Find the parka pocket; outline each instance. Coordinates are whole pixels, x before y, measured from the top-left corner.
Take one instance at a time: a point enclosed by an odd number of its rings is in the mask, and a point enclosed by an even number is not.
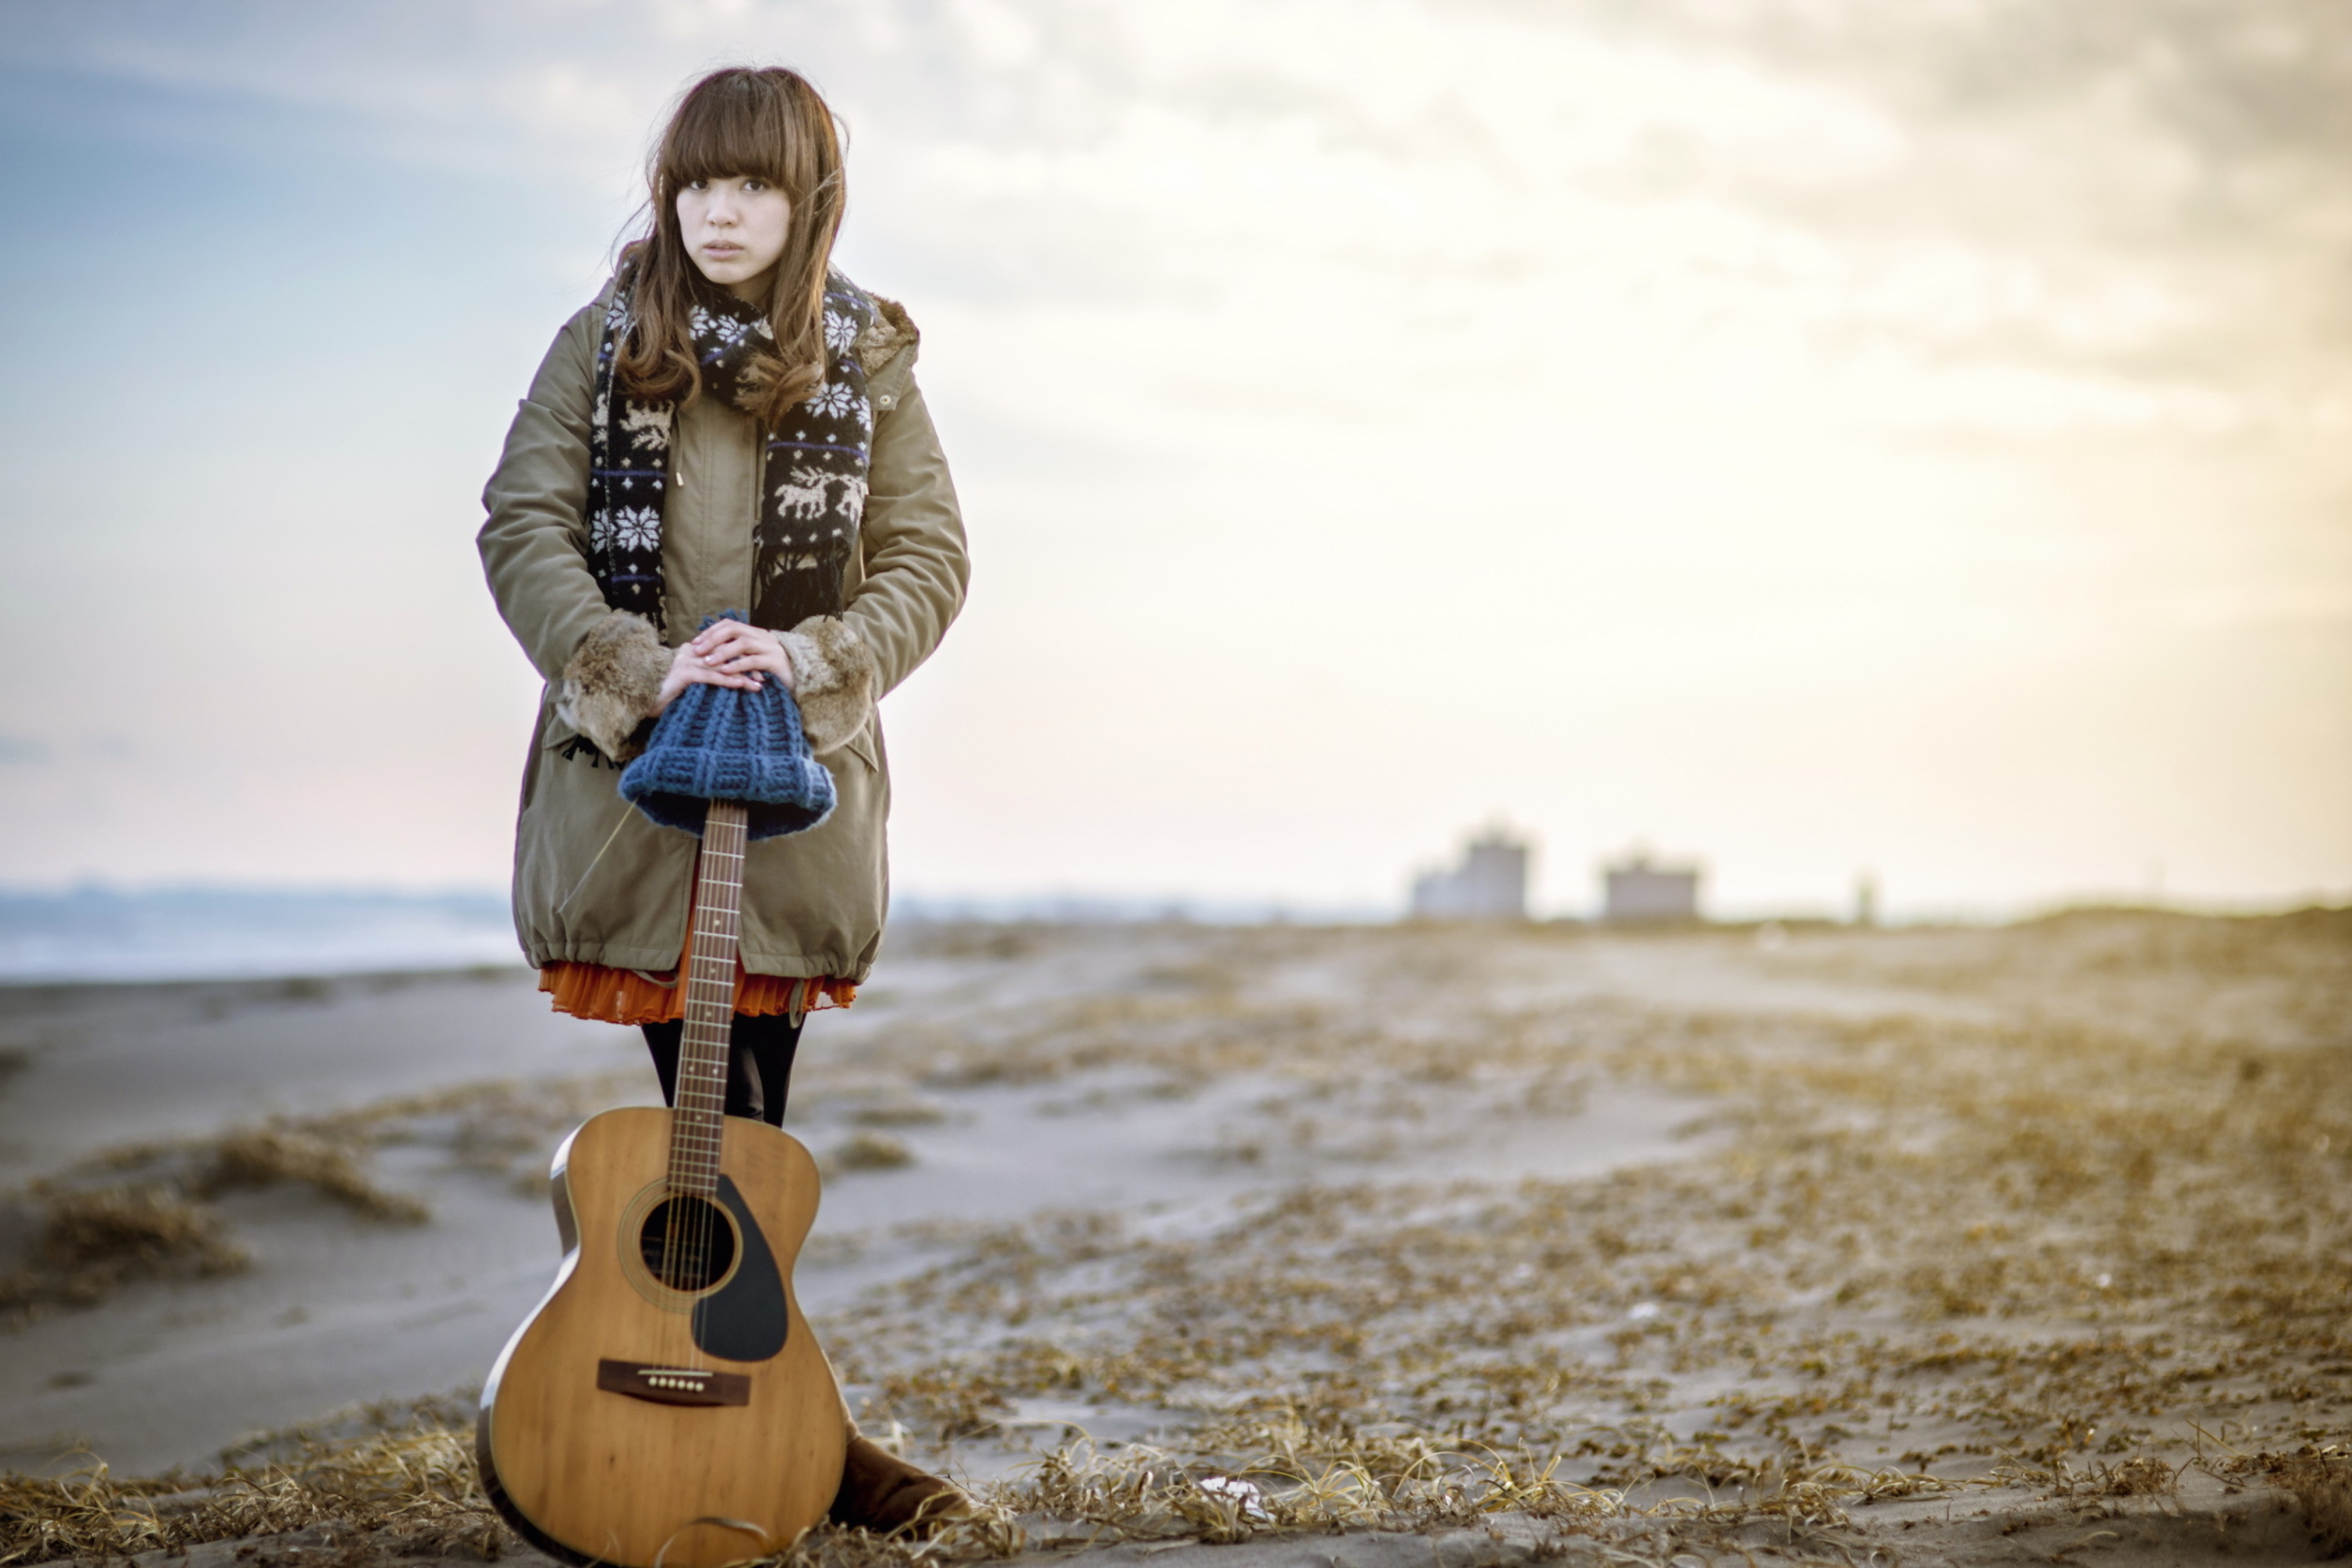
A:
[[[542,725],[539,750],[549,761],[574,763],[597,771],[618,772],[627,764],[608,759],[585,735],[573,728],[551,709]]]
[[[856,757],[868,771],[877,774],[881,773],[881,763],[875,742],[876,723],[870,721],[840,747],[835,755],[845,753]]]

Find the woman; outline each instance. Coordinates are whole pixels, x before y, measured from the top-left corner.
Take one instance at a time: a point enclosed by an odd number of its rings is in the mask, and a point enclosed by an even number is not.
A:
[[[751,689],[775,679],[797,696],[809,744],[836,780],[836,809],[814,830],[752,844],[743,871],[740,954],[727,1110],[781,1123],[803,1015],[851,1003],[877,955],[886,908],[887,755],[874,703],[929,656],[960,607],[968,577],[964,539],[948,468],[912,373],[919,334],[901,307],[856,288],[828,263],[845,205],[840,151],[830,110],[804,79],[786,69],[722,69],[698,81],[680,100],[652,160],[650,230],[625,248],[613,282],[561,330],[520,410],[488,490],[479,548],[500,613],[548,683],[524,775],[513,890],[518,933],[559,1010],[643,1028],[667,1099],[674,1094],[684,1000],[676,981],[686,938],[697,841],[647,822],[615,795],[615,769],[640,751],[655,717],[690,683]],[[854,1434],[836,1519],[884,1528],[953,1510],[955,1490]],[[697,629],[727,608],[751,616]]]

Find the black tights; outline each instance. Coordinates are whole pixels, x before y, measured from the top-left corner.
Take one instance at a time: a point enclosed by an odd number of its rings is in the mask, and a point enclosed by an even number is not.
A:
[[[724,1113],[763,1120],[772,1125],[782,1126],[802,1023],[790,1015],[747,1016],[739,1014],[733,1017]],[[674,1106],[683,1027],[682,1021],[641,1025],[667,1103]]]

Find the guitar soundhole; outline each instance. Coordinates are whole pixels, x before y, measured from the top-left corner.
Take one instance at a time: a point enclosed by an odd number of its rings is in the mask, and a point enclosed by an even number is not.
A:
[[[680,1291],[692,1292],[709,1289],[723,1279],[735,1259],[735,1233],[724,1211],[708,1199],[688,1195],[669,1198],[656,1205],[646,1216],[639,1236],[640,1254],[649,1272],[663,1284]]]

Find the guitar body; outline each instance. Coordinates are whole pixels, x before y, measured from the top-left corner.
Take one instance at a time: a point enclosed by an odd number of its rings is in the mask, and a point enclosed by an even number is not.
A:
[[[704,1568],[780,1552],[826,1514],[840,1484],[849,1428],[833,1373],[792,1295],[792,1266],[814,1219],[820,1182],[813,1158],[794,1138],[760,1121],[724,1117],[709,1198],[680,1194],[673,1172],[673,1113],[639,1107],[602,1112],[578,1128],[556,1156],[553,1202],[566,1253],[550,1293],[510,1339],[485,1387],[476,1444],[485,1487],[499,1511],[528,1541],[562,1559],[635,1568]],[[694,1268],[681,1268],[661,1247],[684,1226],[702,1248]]]

